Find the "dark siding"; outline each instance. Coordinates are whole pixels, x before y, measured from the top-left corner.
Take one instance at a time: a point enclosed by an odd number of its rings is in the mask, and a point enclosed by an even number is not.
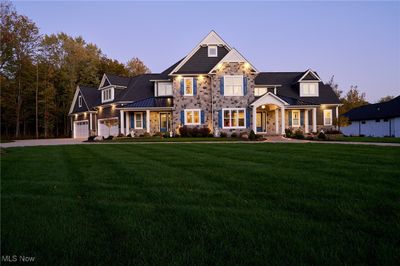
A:
[[[85,99],[84,101],[83,96],[82,99],[82,107],[79,107],[79,96],[82,96],[82,93],[81,95],[81,91],[79,91],[79,93],[76,99],[76,100],[72,113],[76,113],[89,111],[88,110],[86,103],[85,105]]]

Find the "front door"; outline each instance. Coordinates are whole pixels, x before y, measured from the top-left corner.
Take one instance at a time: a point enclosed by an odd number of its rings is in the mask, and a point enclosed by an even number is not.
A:
[[[266,113],[264,112],[257,112],[256,116],[257,132],[266,132]]]
[[[160,113],[160,132],[168,132],[170,127],[170,113]]]

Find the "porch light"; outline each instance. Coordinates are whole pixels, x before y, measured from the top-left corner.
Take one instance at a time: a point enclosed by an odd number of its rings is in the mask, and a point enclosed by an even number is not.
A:
[[[217,66],[217,69],[220,70],[221,70],[223,65],[221,64],[223,63],[219,63]]]
[[[246,62],[244,65],[244,67],[245,69],[249,69],[250,68],[250,64]]]
[[[261,109],[265,109],[266,106],[264,105],[260,106],[263,108]]]
[[[87,116],[87,113],[85,111],[84,113],[84,118],[88,117]]]
[[[199,75],[198,78],[200,80],[204,79],[203,78],[203,75]]]
[[[321,105],[321,109],[326,109],[326,105],[322,104],[324,105]]]
[[[115,109],[116,105],[115,104],[111,104],[112,109]]]
[[[77,119],[78,115],[76,113],[75,115],[75,119]]]
[[[178,74],[177,79],[179,82],[182,78],[182,76],[180,75],[179,76]]]

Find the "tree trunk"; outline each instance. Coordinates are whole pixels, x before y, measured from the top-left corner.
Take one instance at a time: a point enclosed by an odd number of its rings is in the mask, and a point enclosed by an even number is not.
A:
[[[35,123],[36,135],[36,139],[40,138],[39,137],[38,120],[38,75],[39,77],[38,70],[38,65],[39,63],[37,61],[36,70],[36,84],[35,101]]]
[[[16,128],[15,137],[18,138],[20,134],[20,112],[22,104],[21,93],[21,64],[20,62],[19,69],[18,86],[17,102],[16,113]]]

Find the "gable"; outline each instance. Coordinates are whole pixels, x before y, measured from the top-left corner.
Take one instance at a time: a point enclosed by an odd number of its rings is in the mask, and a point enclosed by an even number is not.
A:
[[[88,107],[85,101],[82,93],[78,87],[74,96],[74,97],[70,111],[70,113],[76,113],[85,112],[89,111]],[[79,97],[81,97],[82,101],[82,105],[83,106],[79,107]]]
[[[248,64],[248,67],[255,72],[258,72],[258,70],[246,59],[235,49],[234,48],[228,52],[218,63],[214,65],[214,67],[208,72],[211,73],[217,70],[220,65],[224,63],[243,63]]]
[[[228,49],[222,46],[218,46],[218,52],[217,57],[208,57],[208,46],[203,46],[198,49],[185,64],[181,66],[181,68],[174,74],[206,74],[228,53]]]
[[[310,81],[314,80],[318,81],[318,78],[317,78],[313,75],[310,73],[308,73],[302,80]]]
[[[298,81],[298,82],[305,81],[316,81],[321,82],[320,78],[319,77],[315,72],[310,69],[308,69],[302,76]]]

